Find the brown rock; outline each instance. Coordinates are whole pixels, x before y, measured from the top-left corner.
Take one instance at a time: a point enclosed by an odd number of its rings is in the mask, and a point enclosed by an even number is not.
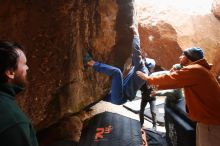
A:
[[[170,57],[171,53],[174,56],[179,56],[177,55],[181,54],[181,49],[178,44],[177,41],[176,31],[175,31],[170,24],[165,23],[162,21],[160,21],[154,26],[151,25],[145,26],[142,24],[140,24],[139,28],[141,41],[142,49],[148,53],[148,55],[155,59],[157,64],[165,69],[169,69],[173,64],[173,62],[178,62],[178,58],[176,57]]]
[[[52,145],[53,142],[54,144],[59,142],[64,143],[68,141],[77,142],[80,140],[81,133],[83,126],[83,121],[90,117],[90,112],[81,112],[76,115],[67,117],[62,119],[57,123],[50,127],[45,129],[38,132],[38,136],[39,144],[43,146]]]
[[[212,11],[216,18],[218,18],[220,21],[220,1],[218,0],[213,0],[212,9]]]
[[[131,33],[128,28],[132,24],[133,14],[133,1],[111,0],[107,2],[98,0],[78,0],[56,1],[10,1],[2,0],[0,8],[0,26],[1,39],[15,41],[25,46],[29,69],[28,73],[30,83],[25,93],[18,98],[18,102],[31,119],[38,130],[45,128],[57,122],[61,119],[69,116],[81,110],[104,97],[108,92],[110,83],[108,77],[99,73],[94,73],[92,69],[85,69],[83,66],[83,55],[84,53],[82,48],[89,47],[89,49],[97,60],[122,68],[124,63],[130,52],[131,48]]]
[[[158,65],[166,69],[170,69],[172,64],[177,63],[182,50],[189,47],[194,47],[194,46],[203,48],[206,57],[208,61],[214,65],[212,70],[215,75],[220,72],[219,62],[220,54],[218,53],[220,40],[219,41],[220,35],[220,25],[219,20],[214,17],[210,10],[212,3],[206,0],[200,1],[192,0],[194,1],[181,1],[181,3],[166,3],[162,1],[156,1],[162,4],[160,6],[150,0],[146,0],[144,4],[138,4],[139,27],[142,43],[142,47],[150,56],[155,59]],[[187,3],[191,7],[185,7]],[[205,8],[202,4],[206,3]],[[200,7],[194,7],[196,6],[202,6]]]

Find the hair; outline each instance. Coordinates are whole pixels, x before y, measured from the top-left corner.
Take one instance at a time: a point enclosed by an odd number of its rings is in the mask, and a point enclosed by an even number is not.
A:
[[[5,70],[6,71],[10,69],[15,70],[17,69],[17,64],[19,56],[16,50],[18,49],[23,50],[23,47],[18,44],[14,42],[12,42],[4,41],[0,40],[0,83],[4,83],[8,80],[5,74]]]

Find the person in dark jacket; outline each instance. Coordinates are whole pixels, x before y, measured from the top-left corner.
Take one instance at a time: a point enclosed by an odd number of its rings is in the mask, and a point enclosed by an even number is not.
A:
[[[0,146],[38,146],[37,137],[36,139],[35,131],[30,121],[24,113],[19,107],[16,103],[15,97],[19,92],[23,90],[27,82],[26,77],[28,67],[26,64],[26,57],[23,51],[21,46],[16,43],[3,41],[0,41]]]
[[[157,120],[156,115],[156,97],[154,96],[150,96],[152,91],[153,91],[152,87],[151,87],[146,84],[145,84],[141,87],[140,91],[141,91],[142,98],[141,103],[141,108],[139,116],[140,116],[140,120],[141,126],[143,125],[144,121],[144,111],[147,104],[148,102],[150,106],[150,110],[152,117],[152,119],[153,129],[156,130],[156,124]]]
[[[110,102],[114,104],[118,104],[119,105],[124,103],[128,100],[133,100],[135,97],[137,92],[145,83],[146,82],[136,75],[136,71],[140,71],[148,74],[149,72],[148,67],[147,69],[146,64],[154,67],[155,63],[154,59],[147,58],[142,56],[140,45],[139,33],[136,27],[131,27],[132,31],[133,31],[134,35],[132,43],[132,66],[128,73],[124,78],[120,69],[97,61],[94,61],[90,54],[87,53],[84,58],[84,64],[89,66],[93,68],[96,71],[107,75],[111,77],[112,79],[111,91],[108,95],[105,100]]]

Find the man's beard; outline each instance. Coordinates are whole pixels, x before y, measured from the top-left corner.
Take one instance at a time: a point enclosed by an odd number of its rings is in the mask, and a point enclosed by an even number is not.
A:
[[[21,87],[25,87],[29,84],[28,83],[26,75],[25,77],[21,76],[23,77],[19,76],[15,76],[14,81],[13,81],[15,85],[17,85]]]

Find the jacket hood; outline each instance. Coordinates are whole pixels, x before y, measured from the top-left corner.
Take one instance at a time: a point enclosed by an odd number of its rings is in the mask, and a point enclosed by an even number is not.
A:
[[[209,70],[211,70],[211,69],[213,65],[208,63],[206,59],[202,59],[198,60],[192,63],[193,64],[198,64],[204,67]]]

